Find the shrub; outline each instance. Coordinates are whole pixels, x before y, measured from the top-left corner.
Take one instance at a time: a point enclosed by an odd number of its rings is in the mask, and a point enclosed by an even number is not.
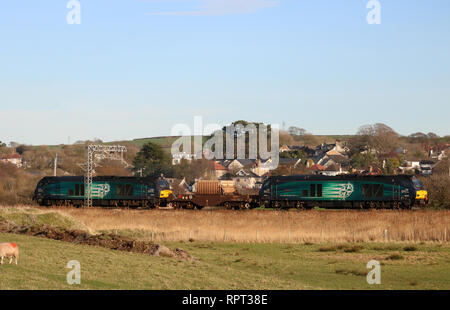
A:
[[[400,260],[404,258],[402,255],[398,254],[393,254],[389,256],[385,259],[392,260]]]
[[[424,184],[425,189],[429,192],[430,206],[434,208],[445,208],[450,209],[450,178],[447,171],[447,174],[435,174],[428,177],[423,178],[422,180]]]
[[[405,246],[403,250],[406,251],[417,251],[417,248],[414,246],[407,246],[406,248]]]

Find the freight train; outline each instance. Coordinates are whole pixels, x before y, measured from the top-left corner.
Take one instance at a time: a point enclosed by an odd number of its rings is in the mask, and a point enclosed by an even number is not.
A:
[[[248,209],[259,207],[281,209],[286,208],[309,209],[314,207],[329,208],[353,208],[357,209],[376,208],[389,208],[393,209],[410,208],[419,205],[425,205],[428,201],[428,193],[424,189],[421,181],[411,176],[402,175],[390,176],[372,176],[350,175],[332,176],[310,175],[297,175],[295,176],[275,176],[267,178],[263,183],[258,195],[243,195],[235,193],[225,193],[219,189],[187,194],[174,195],[167,181],[160,178],[155,182],[148,178],[142,177],[93,177],[92,194],[94,206],[115,207],[138,207],[151,208],[159,206],[166,206],[176,208],[199,209],[209,206],[220,206],[230,209]],[[66,205],[81,206],[84,201],[84,177],[72,177],[46,177],[39,181],[36,188],[34,198],[40,205],[48,206],[55,205]]]

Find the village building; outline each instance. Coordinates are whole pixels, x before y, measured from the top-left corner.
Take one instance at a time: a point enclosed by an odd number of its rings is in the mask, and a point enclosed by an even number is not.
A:
[[[24,165],[24,161],[20,154],[14,153],[16,154],[9,154],[1,155],[0,157],[0,161],[4,163],[9,163],[19,168],[23,167]]]
[[[260,186],[262,182],[262,177],[259,176],[252,172],[247,170],[242,169],[237,172],[233,178],[236,188],[254,189],[258,189]]]
[[[213,164],[213,169],[214,177],[218,179],[219,179],[223,176],[228,173],[228,169],[218,162],[216,160]]]

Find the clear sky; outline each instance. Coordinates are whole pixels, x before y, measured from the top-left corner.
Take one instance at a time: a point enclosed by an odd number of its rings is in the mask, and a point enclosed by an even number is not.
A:
[[[0,13],[0,141],[15,141],[31,144],[55,144],[71,142],[97,137],[106,141],[164,135],[169,135],[175,123],[185,123],[192,127],[194,115],[203,116],[204,122],[224,125],[238,119],[300,126],[315,134],[354,134],[360,125],[383,122],[405,135],[419,131],[448,135],[450,130],[450,0],[381,0],[381,25],[369,25],[366,21],[368,0],[93,0],[81,0],[81,25],[70,25],[66,23],[67,0],[49,0],[35,1],[15,0],[2,2]]]

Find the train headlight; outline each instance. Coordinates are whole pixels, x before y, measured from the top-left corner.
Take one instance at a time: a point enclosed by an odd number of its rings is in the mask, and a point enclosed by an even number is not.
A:
[[[425,190],[420,190],[416,192],[416,199],[419,200],[426,200],[424,201],[428,200],[428,192]]]
[[[162,190],[160,193],[160,198],[168,198],[172,193],[172,191],[170,190]]]

